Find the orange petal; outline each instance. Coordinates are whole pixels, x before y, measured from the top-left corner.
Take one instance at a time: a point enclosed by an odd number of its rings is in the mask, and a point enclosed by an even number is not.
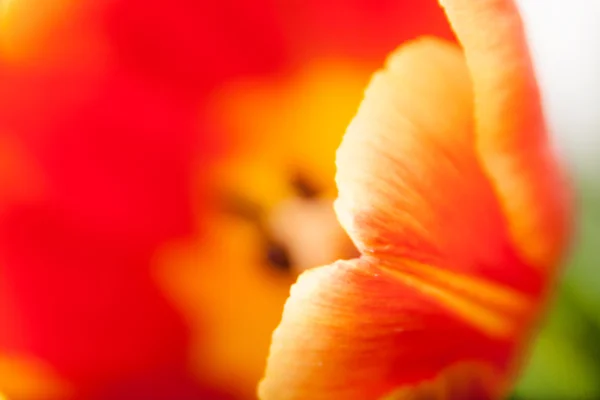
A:
[[[391,394],[392,398],[442,397],[452,395],[462,398],[496,398],[504,393],[539,310],[548,272],[533,266],[553,266],[562,247],[557,238],[566,233],[556,218],[566,220],[566,211],[546,222],[548,210],[562,211],[560,175],[548,151],[543,160],[533,156],[548,149],[532,74],[524,75],[523,62],[514,58],[526,53],[524,47],[511,53],[502,46],[506,34],[513,44],[520,39],[517,13],[509,2],[471,0],[449,2],[450,16],[459,36],[464,35],[469,65],[458,48],[438,40],[422,40],[406,45],[389,58],[386,69],[375,75],[356,116],[349,127],[337,155],[339,197],[335,204],[339,219],[362,254],[361,259],[317,269],[303,275],[290,294],[279,329],[274,334],[266,375],[259,391],[263,399],[369,399]],[[518,72],[507,85],[528,100],[520,111],[527,116],[538,110],[536,118],[526,119],[517,111],[507,117],[509,99],[502,86],[487,85],[505,68]],[[507,132],[491,131],[491,117],[521,121],[522,125],[495,120]],[[522,225],[515,222],[519,211],[533,213]],[[532,251],[524,251],[523,232],[528,232]],[[517,201],[508,198],[508,184],[515,184]],[[552,183],[529,187],[533,178]],[[487,64],[474,63],[480,50]],[[542,234],[537,230],[543,226],[558,229]],[[533,164],[524,164],[524,153],[533,157]],[[479,26],[472,31],[467,25],[475,20]],[[519,168],[505,169],[516,161],[520,160]],[[475,69],[472,83],[469,68]],[[525,75],[531,80],[518,82]],[[473,105],[473,87],[477,98]]]
[[[297,399],[338,399],[351,400],[378,399],[401,388],[418,387],[410,393],[424,393],[439,385],[452,384],[455,391],[466,390],[478,398],[494,397],[504,391],[503,373],[510,359],[512,342],[510,338],[493,338],[456,315],[448,305],[430,296],[425,283],[388,273],[385,269],[365,261],[354,260],[349,262],[341,262],[305,272],[293,287],[280,325],[274,334],[265,379],[259,387],[259,398],[280,400]],[[405,398],[400,391],[394,398]],[[429,380],[435,381],[423,386]]]
[[[473,149],[473,114],[471,85],[462,54],[456,46],[439,40],[422,39],[404,46],[390,57],[385,70],[377,73],[371,82],[356,116],[350,125],[337,154],[338,173],[336,178],[339,192],[336,208],[340,221],[362,253],[379,257],[398,257],[438,266],[493,280],[531,292],[539,290],[539,278],[533,270],[522,263],[512,250],[502,213],[492,188]]]
[[[464,49],[475,90],[477,148],[486,171],[492,180],[508,219],[511,236],[528,262],[539,267],[553,268],[563,253],[569,234],[570,204],[563,175],[549,146],[538,90],[522,24],[516,6],[512,0],[441,0],[450,21]]]

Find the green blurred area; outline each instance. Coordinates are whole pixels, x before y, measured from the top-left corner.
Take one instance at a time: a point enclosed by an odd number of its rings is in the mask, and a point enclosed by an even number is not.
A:
[[[595,179],[581,177],[576,183],[577,196],[575,200],[577,221],[575,241],[558,288],[558,292],[535,343],[528,363],[512,398],[517,399],[600,399],[600,272],[597,265],[600,259],[600,183]]]

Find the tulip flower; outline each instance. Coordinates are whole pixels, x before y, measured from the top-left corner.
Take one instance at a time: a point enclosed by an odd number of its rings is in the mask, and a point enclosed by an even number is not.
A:
[[[570,211],[569,192],[559,164],[550,147],[536,83],[518,10],[512,0],[440,0],[462,47],[434,38],[421,38],[404,45],[391,54],[384,69],[373,76],[361,105],[338,150],[336,183],[339,192],[335,207],[338,218],[360,252],[360,257],[305,271],[292,288],[280,324],[273,335],[265,376],[259,387],[259,397],[266,400],[305,399],[451,398],[456,399],[500,398],[508,393],[543,309],[569,238]]]
[[[283,81],[271,80],[241,83],[221,92],[215,103],[228,119],[228,131],[239,138],[235,157],[221,159],[214,171],[214,193],[224,200],[205,210],[203,234],[194,240],[167,247],[159,265],[159,280],[173,301],[191,321],[196,333],[192,351],[193,366],[197,374],[232,390],[241,399],[255,398],[255,388],[264,368],[272,330],[276,327],[291,284],[302,269],[352,255],[352,245],[333,213],[331,191],[334,172],[334,156],[346,123],[352,115],[368,77],[365,69],[348,63],[313,63]],[[273,116],[273,108],[281,109]]]
[[[408,40],[420,31],[452,39],[452,33],[437,4],[408,0],[345,1],[343,2],[317,1],[287,2],[278,3],[289,54],[295,65],[279,74],[230,81],[215,92],[210,101],[217,126],[223,126],[233,140],[228,145],[229,154],[219,160],[214,172],[214,192],[228,199],[226,207],[218,203],[205,218],[206,229],[198,239],[167,248],[160,262],[159,275],[166,291],[187,317],[197,334],[192,349],[192,364],[197,374],[228,388],[242,399],[255,398],[256,385],[264,370],[272,330],[276,327],[291,284],[301,270],[344,257],[352,257],[356,252],[333,212],[332,203],[335,196],[335,151],[362,95],[362,91],[373,69],[398,40]],[[398,28],[398,18],[407,18]]]

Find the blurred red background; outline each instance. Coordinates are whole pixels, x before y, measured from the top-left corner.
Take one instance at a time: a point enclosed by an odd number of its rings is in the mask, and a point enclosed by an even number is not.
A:
[[[327,1],[226,0],[214,3],[194,0],[3,0],[0,4],[0,392],[12,400],[81,399],[250,399],[261,376],[272,329],[276,326],[291,283],[301,269],[337,258],[352,250],[329,208],[334,192],[334,153],[346,126],[357,107],[370,74],[383,63],[386,55],[403,41],[426,34],[453,39],[437,2],[377,0]],[[328,233],[315,239],[315,230]]]

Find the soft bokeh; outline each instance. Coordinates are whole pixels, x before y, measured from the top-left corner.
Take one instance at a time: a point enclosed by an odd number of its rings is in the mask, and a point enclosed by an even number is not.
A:
[[[371,73],[381,65],[387,54],[404,41],[425,34],[454,38],[436,1],[386,0],[317,1],[235,0],[212,2],[193,0],[0,0],[0,393],[10,400],[115,399],[252,399],[264,368],[272,330],[277,326],[290,285],[303,269],[353,255],[355,251],[333,215],[335,149],[357,108]],[[600,318],[600,299],[595,290],[596,231],[600,231],[600,185],[590,173],[582,186],[581,240],[560,298],[541,336],[517,394],[530,399],[558,393],[592,397],[600,395],[597,335]],[[521,0],[551,121],[561,147],[575,148],[571,133],[577,130],[580,143],[597,143],[596,125],[577,126],[566,103],[589,111],[600,85],[585,85],[585,96],[568,84],[579,72],[563,72],[558,61],[592,71],[600,52],[592,45],[566,58],[555,44],[584,37],[572,28],[590,17],[590,8],[557,2],[545,6],[533,0]],[[563,10],[570,12],[561,18],[569,35],[560,35],[560,23],[544,29]],[[600,40],[600,30],[589,29],[584,38]],[[577,151],[563,151],[571,160],[581,156]]]

